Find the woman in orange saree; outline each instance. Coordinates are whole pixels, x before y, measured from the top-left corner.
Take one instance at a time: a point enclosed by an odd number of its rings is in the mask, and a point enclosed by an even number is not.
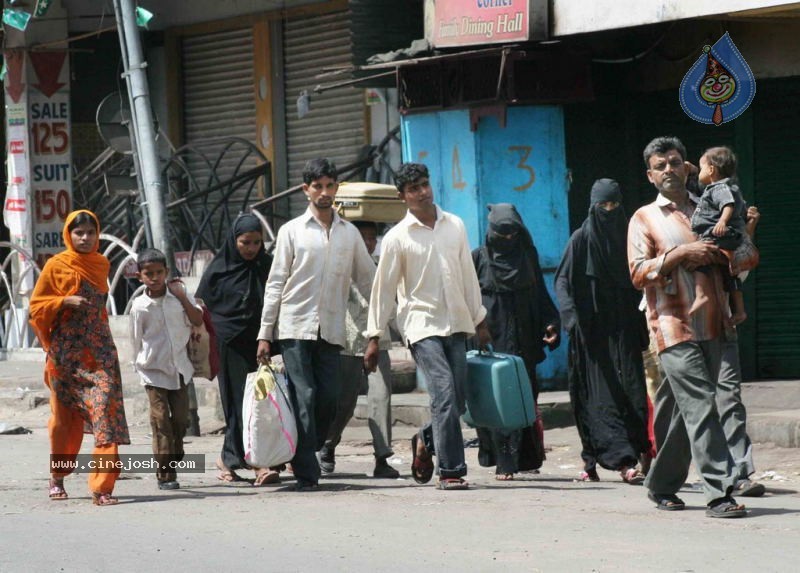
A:
[[[76,459],[80,449],[84,433],[93,433],[95,445],[91,460],[82,465],[89,470],[88,482],[94,505],[114,505],[119,501],[112,495],[115,482],[119,474],[118,444],[130,444],[123,402],[120,368],[116,349],[111,334],[105,304],[108,292],[109,261],[99,251],[99,222],[91,211],[79,210],[69,214],[65,221],[63,239],[67,249],[48,260],[37,281],[30,303],[30,321],[47,355],[44,376],[45,383],[50,389],[51,416],[48,425],[51,448],[49,495],[51,500],[65,500],[64,478],[77,468]]]

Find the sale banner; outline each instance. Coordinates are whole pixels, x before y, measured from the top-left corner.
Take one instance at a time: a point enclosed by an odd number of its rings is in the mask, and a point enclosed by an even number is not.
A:
[[[31,195],[33,206],[33,249],[36,260],[41,265],[51,256],[63,250],[62,228],[66,217],[72,209],[71,135],[69,84],[69,62],[66,51],[51,52],[30,52],[28,74],[31,84],[28,90],[28,115],[29,123]]]
[[[24,50],[6,50],[3,54],[7,70],[7,74],[4,83],[7,185],[3,207],[3,221],[8,229],[11,243],[32,255],[32,236],[30,170],[27,97],[25,66],[26,57]],[[19,256],[12,260],[13,283],[17,285],[19,292],[26,293],[32,290],[34,282],[34,275],[26,258]],[[22,281],[18,280],[21,275],[25,277]]]

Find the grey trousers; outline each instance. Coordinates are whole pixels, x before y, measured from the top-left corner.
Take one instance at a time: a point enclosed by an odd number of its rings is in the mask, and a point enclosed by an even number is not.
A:
[[[339,391],[340,347],[329,343],[321,338],[313,341],[309,340],[286,339],[280,341],[285,366],[289,382],[289,388],[293,403],[298,432],[298,443],[292,463],[293,471],[300,485],[317,484],[321,473],[315,452],[321,448],[328,434],[330,426],[335,418]]]
[[[378,369],[367,376],[368,388],[367,398],[368,424],[372,436],[375,459],[385,459],[394,454],[391,448],[391,363],[388,352],[383,350],[378,353]],[[323,449],[328,452],[332,452],[340,442],[344,429],[354,413],[361,385],[365,376],[362,356],[341,355],[340,378],[340,391],[336,417],[329,431]]]
[[[755,470],[752,444],[746,431],[746,410],[741,398],[741,377],[739,361],[738,343],[734,341],[722,342],[722,355],[716,390],[716,404],[722,426],[735,467],[735,475],[738,480],[747,479]],[[654,434],[656,442],[656,449],[660,448],[669,428],[672,409],[675,403],[671,391],[658,393],[658,389],[653,399],[654,404],[662,403],[661,417],[656,410],[654,425]]]
[[[667,376],[667,384],[662,384],[658,391],[655,408],[656,428],[663,427],[665,417],[669,415],[669,424],[645,482],[647,488],[655,494],[676,494],[687,479],[690,464],[693,460],[702,479],[707,503],[729,495],[736,481],[734,465],[720,418],[716,401],[716,383],[722,362],[723,344],[720,340],[699,342],[685,342],[668,348],[660,354],[661,364]]]
[[[727,439],[729,449],[735,465],[735,475],[737,479],[747,479],[749,475],[755,472],[752,444],[746,431],[746,410],[741,398],[741,377],[738,346],[738,341],[723,341],[722,346],[722,361],[717,383],[717,390],[716,401],[721,423]]]
[[[431,407],[431,421],[420,430],[426,448],[437,457],[439,476],[443,478],[455,478],[464,476],[467,472],[460,419],[465,410],[464,384],[467,376],[466,347],[466,336],[462,332],[446,337],[435,336],[420,340],[411,345],[411,351],[418,368],[421,369],[427,383]]]

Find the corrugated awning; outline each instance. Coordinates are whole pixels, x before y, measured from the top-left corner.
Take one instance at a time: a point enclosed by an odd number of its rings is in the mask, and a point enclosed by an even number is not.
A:
[[[323,74],[318,75],[317,78],[330,77],[361,72],[380,72],[375,74],[371,74],[358,78],[325,84],[319,84],[314,88],[314,92],[321,92],[339,87],[350,86],[368,82],[377,78],[385,77],[396,74],[399,68],[409,66],[489,56],[494,54],[504,57],[520,48],[518,44],[449,53],[442,53],[421,57],[410,57],[403,59],[390,60],[377,63],[326,70]],[[398,58],[403,57],[405,49],[381,55],[385,57],[395,53]],[[524,51],[518,51],[523,55]]]

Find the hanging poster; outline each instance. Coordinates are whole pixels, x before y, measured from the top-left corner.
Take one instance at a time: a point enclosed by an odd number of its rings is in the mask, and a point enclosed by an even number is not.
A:
[[[33,208],[33,249],[36,260],[41,266],[51,256],[63,250],[62,228],[66,217],[72,209],[71,164],[71,137],[69,83],[69,65],[66,51],[34,52],[29,53],[30,65],[28,72],[31,83],[28,94],[30,149],[31,168],[30,172]]]
[[[25,52],[21,50],[6,50],[3,55],[7,70],[7,75],[4,83],[6,148],[7,185],[3,207],[3,221],[8,229],[11,243],[32,254],[32,229],[30,195],[30,171],[27,111],[27,94],[25,88]],[[27,260],[20,255],[13,263],[14,283],[28,266]],[[19,291],[25,293],[33,289],[33,273],[29,271],[19,285]]]

